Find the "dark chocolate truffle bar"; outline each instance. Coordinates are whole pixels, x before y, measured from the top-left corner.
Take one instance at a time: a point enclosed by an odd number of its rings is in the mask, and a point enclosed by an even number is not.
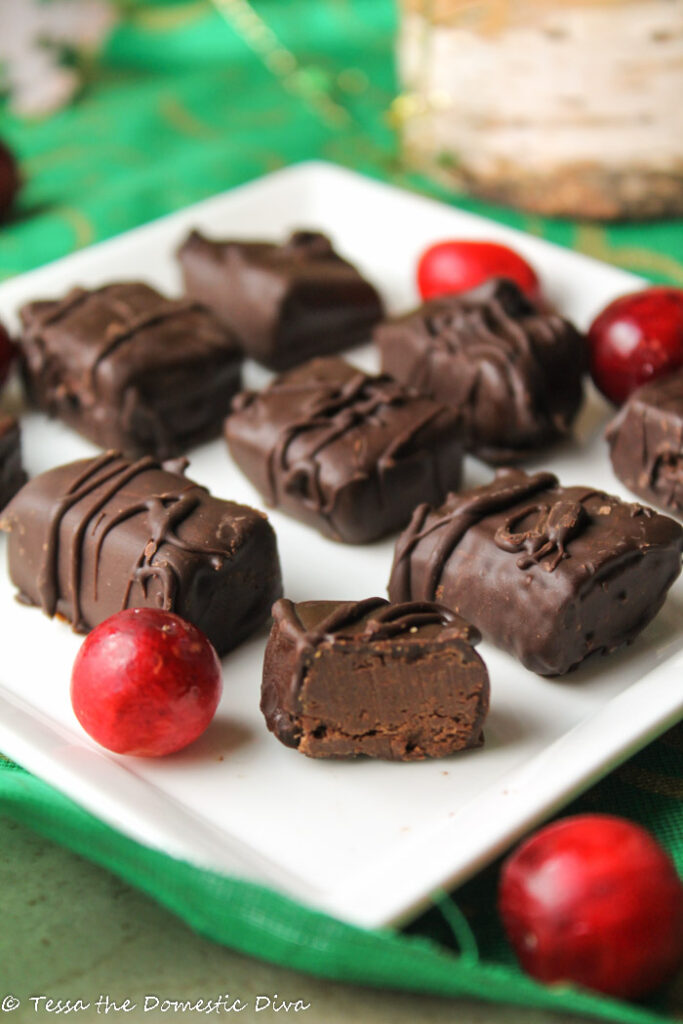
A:
[[[277,378],[263,392],[245,392],[235,399],[232,415],[226,420],[226,436],[233,458],[270,505],[278,507],[334,539],[352,543],[370,542],[405,524],[418,501],[438,501],[459,484],[462,458],[459,424],[455,413],[430,399],[405,388],[385,376],[373,377],[336,358],[317,359]]]
[[[212,497],[206,489],[183,477],[184,462],[162,465],[147,456],[133,463],[113,451],[96,458],[82,460],[47,471],[26,484],[5,510],[0,527],[9,532],[9,572],[23,602],[41,607],[48,616],[57,614],[72,622],[77,631],[86,631],[125,607],[159,607],[178,614],[203,630],[221,654],[232,648],[268,619],[272,602],[281,595],[281,582],[275,535],[265,516],[252,508]]]
[[[21,458],[21,444],[19,424],[14,417],[0,413],[0,511],[26,481],[26,474],[23,469]]]
[[[607,434],[613,468],[618,478],[635,494],[679,517],[683,516],[683,368],[671,374],[643,385],[631,395],[617,416],[608,427]]]
[[[675,521],[642,506],[628,503],[589,487],[561,487],[553,474],[542,472],[530,476],[519,470],[500,470],[492,483],[460,495],[450,494],[441,509],[420,505],[397,544],[389,588],[390,600],[439,600],[479,627],[482,635],[518,657],[526,667],[544,676],[568,673],[593,652],[608,652],[634,639],[663,605],[668,589],[680,573],[683,530]]]
[[[246,354],[266,366],[278,370],[287,369],[317,355],[327,355],[369,339],[371,329],[383,314],[381,301],[374,287],[349,263],[337,254],[326,236],[312,231],[296,231],[283,246],[264,242],[211,241],[195,231],[191,233],[178,252],[187,294],[207,305],[237,334]]]
[[[149,453],[161,458],[183,453],[196,444],[219,433],[232,396],[240,387],[241,354],[232,335],[211,313],[194,302],[169,300],[144,283],[115,283],[89,291],[77,287],[60,301],[34,301],[21,309],[23,332],[20,342],[24,375],[31,400],[52,416],[56,416],[104,448],[117,448],[130,457]]]
[[[374,335],[381,353],[383,371],[456,409],[462,417],[466,449],[493,464],[516,462],[534,454],[536,450],[567,435],[582,401],[582,380],[586,366],[585,341],[568,321],[557,315],[539,311],[512,281],[497,279],[467,293],[434,299],[413,312],[380,325]]]
[[[486,667],[473,647],[480,635],[461,618],[441,605],[430,603],[390,604],[379,597],[357,602],[310,601],[297,604],[281,599],[273,608],[274,624],[265,654],[261,706],[269,729],[284,743],[311,757],[349,757],[361,755],[393,760],[410,761],[445,755],[482,744],[482,727],[489,705],[489,682]]]

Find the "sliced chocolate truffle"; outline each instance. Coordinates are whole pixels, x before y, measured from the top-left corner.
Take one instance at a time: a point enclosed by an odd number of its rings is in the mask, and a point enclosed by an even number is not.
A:
[[[268,619],[272,602],[281,595],[281,578],[274,532],[263,514],[249,507],[212,497],[206,489],[183,477],[184,462],[162,465],[147,456],[133,463],[113,451],[96,458],[82,460],[44,472],[27,483],[5,509],[0,527],[9,532],[9,572],[23,602],[41,607],[48,616],[57,614],[72,622],[77,631],[85,631],[126,607],[157,607],[176,613],[201,628],[221,654],[232,648]]]
[[[0,510],[5,506],[25,482],[27,477],[22,465],[21,454],[21,443],[19,423],[13,417],[0,413]]]
[[[635,494],[679,517],[683,517],[683,368],[675,372],[645,384],[633,392],[607,430],[607,436],[613,468],[618,478]]]
[[[261,707],[269,729],[284,743],[311,757],[350,757],[361,755],[392,760],[410,761],[442,756],[483,743],[482,726],[489,706],[489,681],[486,667],[474,648],[480,634],[451,610],[437,604],[421,602],[392,605],[379,597],[357,602],[312,601],[295,604],[283,598],[273,608],[274,623],[265,653]]]
[[[183,453],[196,444],[218,434],[234,393],[240,389],[241,354],[232,334],[211,313],[194,302],[169,300],[144,283],[116,283],[92,290],[75,288],[61,301],[35,301],[23,307],[20,314],[24,329],[20,341],[23,370],[29,394],[36,406],[62,420],[102,447],[119,449],[131,457],[147,453],[162,458]]]
[[[537,449],[566,436],[582,402],[582,380],[586,367],[585,341],[568,321],[557,315],[539,311],[513,282],[497,278],[470,292],[434,299],[413,312],[377,326],[374,336],[381,352],[382,370],[401,382],[409,384],[455,409],[462,418],[466,448],[491,464],[517,462],[534,454]]]
[[[674,520],[589,487],[561,487],[553,474],[542,472],[530,476],[519,470],[500,470],[492,483],[460,495],[451,494],[440,509],[421,504],[397,544],[388,592],[392,601],[439,600],[476,625],[485,637],[518,657],[526,667],[542,675],[564,675],[594,652],[608,652],[633,640],[661,608],[668,590],[680,573],[683,530]]]
[[[334,353],[369,339],[372,328],[384,313],[376,290],[354,267],[335,252],[327,236],[313,231],[295,231],[285,244],[208,239],[194,230],[179,249],[178,254],[187,294],[212,309],[228,327],[236,333],[246,354],[269,368],[281,370],[294,366],[314,356]]]
[[[337,540],[358,544],[374,540],[405,524],[418,501],[438,501],[459,484],[462,456],[458,418],[454,412],[384,376],[370,376],[338,358],[317,359],[275,379],[263,392],[244,392],[234,400],[232,415],[226,420],[226,436],[232,457],[268,502]]]

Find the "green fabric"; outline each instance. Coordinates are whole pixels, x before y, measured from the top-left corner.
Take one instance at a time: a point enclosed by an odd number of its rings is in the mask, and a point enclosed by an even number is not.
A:
[[[127,18],[113,36],[103,61],[85,68],[88,83],[79,102],[44,122],[27,123],[0,112],[0,133],[21,155],[26,185],[13,220],[0,231],[0,277],[12,275],[61,256],[75,248],[112,235],[289,163],[315,157],[329,159],[406,187],[418,188],[445,199],[446,193],[402,168],[388,113],[396,91],[392,52],[397,13],[391,0],[257,0],[251,6],[274,31],[280,46],[244,22],[245,0],[217,0],[223,15],[207,0],[155,3],[120,2]],[[683,222],[597,227],[541,219],[470,199],[459,199],[457,204],[661,280],[683,284]],[[294,54],[294,71],[271,72],[265,63],[283,52]]]
[[[123,21],[112,37],[103,60],[86,65],[87,83],[79,102],[44,122],[24,123],[0,111],[0,133],[20,155],[26,183],[13,218],[0,230],[0,277],[13,275],[294,161],[320,156],[403,186],[447,198],[441,190],[402,167],[388,112],[396,90],[391,53],[396,17],[392,0],[258,0],[249,7],[243,0],[192,0],[175,3],[122,3]],[[475,995],[484,999],[579,1012],[620,1023],[662,1020],[677,1008],[663,996],[646,1007],[632,1007],[566,988],[544,988],[520,973],[499,929],[495,907],[496,865],[457,892],[402,933],[360,931],[303,908],[267,890],[201,871],[140,847],[103,825],[45,784],[0,759],[0,810],[105,866],[146,891],[208,937],[265,959],[328,977],[446,995]],[[682,729],[663,737],[587,793],[571,810],[600,810],[625,815],[649,827],[668,848],[683,871]],[[683,232],[681,222],[607,228],[544,220],[460,197],[457,204],[661,280],[683,284]]]
[[[430,911],[403,934],[388,930],[364,931],[305,908],[265,888],[200,870],[138,845],[98,821],[39,780],[8,764],[0,773],[0,807],[3,812],[98,863],[147,892],[205,936],[265,960],[333,979],[449,996],[466,996],[547,1009],[566,1010],[621,1024],[646,1024],[666,1021],[666,1005],[634,1006],[564,987],[545,987],[534,982],[514,967],[495,928],[494,867],[454,894],[461,909],[451,927],[447,922],[453,912]],[[680,867],[683,861],[680,827],[681,808],[673,802],[660,808],[661,818],[648,807],[650,800],[613,792],[606,801],[602,790],[619,787],[619,771],[604,784],[593,789],[571,811],[601,808],[643,820],[664,843],[667,838],[666,818],[670,815],[670,835],[679,836],[674,848]],[[679,728],[629,763],[648,774],[653,750],[674,770],[668,779],[675,782],[674,755],[668,764],[666,750],[683,747],[683,731]],[[463,926],[463,909],[473,924],[480,954]],[[458,956],[454,931],[465,936],[463,954]]]

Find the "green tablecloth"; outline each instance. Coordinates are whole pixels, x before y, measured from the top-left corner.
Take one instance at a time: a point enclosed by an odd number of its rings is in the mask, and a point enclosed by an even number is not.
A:
[[[0,278],[13,275],[289,163],[320,156],[406,187],[446,198],[440,189],[403,169],[389,114],[396,88],[391,55],[396,13],[391,0],[215,0],[157,3],[121,1],[124,18],[101,60],[85,66],[86,86],[78,102],[46,121],[26,124],[0,111],[0,134],[19,152],[26,183],[13,218],[0,229]],[[0,809],[106,866],[156,897],[209,937],[258,956],[329,977],[449,995],[466,994],[527,1005],[564,1008],[620,1022],[657,1020],[676,1009],[666,994],[646,1007],[628,1007],[593,995],[536,985],[519,972],[499,931],[494,907],[496,867],[489,869],[442,904],[402,933],[360,931],[302,908],[271,892],[203,872],[138,846],[99,823],[43,783],[9,763],[0,761]],[[608,810],[644,823],[662,840],[683,870],[682,729],[678,727],[595,787],[573,809]],[[461,197],[457,204],[663,281],[683,284],[683,231],[681,222],[603,227],[544,220]]]

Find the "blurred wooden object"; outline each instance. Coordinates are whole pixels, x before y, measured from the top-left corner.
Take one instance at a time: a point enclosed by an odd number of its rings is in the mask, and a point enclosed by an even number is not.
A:
[[[683,0],[403,0],[398,50],[399,71],[404,91],[395,108],[407,161],[447,183],[472,193],[543,214],[605,220],[651,218],[683,214]]]

